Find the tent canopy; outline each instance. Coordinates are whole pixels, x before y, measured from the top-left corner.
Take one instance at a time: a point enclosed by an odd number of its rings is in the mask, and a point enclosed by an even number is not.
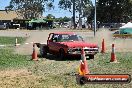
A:
[[[132,34],[132,23],[130,22],[129,22],[123,26],[118,29],[120,29],[120,33],[123,34]]]
[[[128,22],[128,23],[121,27],[120,28],[120,29],[125,28],[132,28],[132,23],[130,22]]]
[[[32,19],[32,20],[28,22],[30,23],[44,23],[48,22],[44,19]]]

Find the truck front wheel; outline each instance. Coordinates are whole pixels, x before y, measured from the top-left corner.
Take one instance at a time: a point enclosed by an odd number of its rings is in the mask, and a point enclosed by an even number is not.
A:
[[[82,85],[86,84],[87,79],[85,77],[81,77],[79,81],[79,84]]]
[[[89,59],[94,59],[94,55],[89,55]]]

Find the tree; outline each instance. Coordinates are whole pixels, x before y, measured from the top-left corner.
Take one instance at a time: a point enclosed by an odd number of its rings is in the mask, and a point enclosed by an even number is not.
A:
[[[57,18],[56,17],[55,21],[58,22],[62,23],[67,22],[71,20],[71,18],[69,18],[65,16],[66,17],[61,18],[63,17]]]
[[[131,12],[132,3],[131,5],[130,0],[99,0],[97,4],[97,20],[99,20],[101,22],[123,22],[126,17],[130,16]]]
[[[91,9],[93,8],[92,2],[90,0],[61,0],[59,1],[59,7],[65,10],[69,10],[71,12],[72,9],[72,5],[74,5],[73,3],[75,3],[75,10],[76,10],[76,12],[79,12],[79,20],[81,20],[82,17],[87,17],[90,16],[92,10]],[[73,18],[75,18],[73,14]],[[74,9],[73,9],[73,12],[74,12]],[[74,6],[73,6],[74,7]],[[75,20],[75,19],[74,20]]]
[[[53,14],[49,14],[45,17],[48,19],[55,19],[55,16],[51,15]]]
[[[65,16],[63,19],[64,22],[66,22],[70,21],[70,18],[69,18]]]
[[[47,5],[48,8],[52,8],[53,7],[52,2],[55,0],[11,0],[9,6],[5,7],[6,10],[15,10],[19,16],[20,16],[26,19],[39,18],[41,15],[42,17],[43,10],[44,12]]]
[[[75,0],[75,10],[78,12],[80,12],[80,9],[82,13],[83,16],[87,16],[87,14],[85,13],[90,13],[91,9],[92,8],[93,8],[92,2],[89,0]],[[72,11],[73,0],[60,0],[58,6],[59,4],[59,7],[65,10],[70,10],[68,11],[72,12],[71,9]],[[81,7],[81,9],[79,8]],[[88,15],[89,15],[90,14],[88,14]]]

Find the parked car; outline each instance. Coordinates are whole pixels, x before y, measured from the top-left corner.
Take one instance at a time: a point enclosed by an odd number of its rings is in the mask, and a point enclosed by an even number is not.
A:
[[[120,33],[119,29],[118,31],[116,31],[112,34],[120,34]]]
[[[6,23],[0,22],[0,29],[6,29]]]

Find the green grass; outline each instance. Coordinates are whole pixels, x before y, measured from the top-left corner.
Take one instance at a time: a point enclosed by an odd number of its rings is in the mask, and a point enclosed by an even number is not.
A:
[[[0,69],[7,69],[5,68],[9,69],[16,68],[21,68],[26,67],[32,63],[30,60],[31,56],[27,56],[15,54],[13,54],[13,50],[8,48],[9,49],[0,49]]]
[[[14,54],[14,47],[2,47],[4,48],[0,48],[0,69],[6,69],[10,68],[8,69],[15,68],[22,68],[27,66],[32,62],[30,61],[29,61],[31,57],[32,56],[28,56],[22,55]],[[9,45],[14,45],[15,43],[15,41],[16,37],[0,37],[0,44]],[[22,37],[17,37],[18,43],[21,44],[27,39]]]
[[[43,61],[39,61],[34,64],[33,67],[29,68],[28,68],[34,75],[42,77],[39,80],[40,85],[37,86],[40,88],[50,88],[54,87],[67,88],[131,88],[132,84],[132,83],[128,84],[87,84],[83,86],[78,85],[76,82],[76,78],[74,74],[78,73],[79,61],[80,60],[66,61],[59,61],[49,60],[45,60]],[[126,52],[128,53],[116,53],[117,58],[119,63],[110,63],[110,53],[107,53],[103,55],[101,54],[96,55],[95,60],[88,60],[88,64],[89,70],[91,74],[128,74],[132,75],[132,71],[131,69],[132,65],[132,61],[131,59],[132,57],[131,52]],[[36,86],[35,84],[34,86]]]
[[[24,42],[26,39],[27,38],[22,37],[0,37],[0,44],[4,44],[5,45],[12,44],[10,45],[15,44],[16,40],[16,38],[17,38],[17,42],[20,44]]]
[[[29,75],[29,74],[23,77],[24,76],[17,76],[13,78],[8,78],[8,80],[12,80],[13,82],[17,80],[21,81],[26,80],[23,82],[27,82],[27,84],[25,84],[19,83],[19,85],[24,85],[24,87],[43,88],[83,88],[123,88],[131,88],[132,84],[132,83],[126,84],[87,84],[83,86],[78,85],[76,82],[76,78],[74,74],[79,72],[78,71],[79,63],[80,63],[79,60],[64,61],[48,60],[40,60],[35,62],[33,61],[27,61],[32,57],[30,56],[14,55],[8,50],[4,51],[4,50],[0,52],[3,52],[4,57],[1,57],[0,68],[5,67],[3,68],[7,68],[14,69],[12,68],[22,69],[23,67],[27,69],[28,71],[32,73],[32,74]],[[103,55],[101,54],[97,54],[94,60],[89,60],[87,61],[88,63],[89,70],[91,74],[128,74],[132,75],[132,71],[131,69],[132,65],[132,61],[131,59],[132,57],[131,52],[126,52],[128,53],[116,53],[117,59],[120,63],[109,63],[110,61],[110,53],[107,53]],[[35,76],[34,80],[30,79],[30,75],[31,76]],[[14,86],[11,82],[12,87],[17,87],[15,84]],[[29,78],[28,80],[25,79]],[[20,88],[23,87],[21,86],[20,86]],[[5,80],[6,82],[6,77]],[[41,57],[40,59],[42,59]],[[7,54],[4,54],[5,53]],[[31,80],[33,81],[30,81]]]
[[[14,51],[13,47],[8,47],[6,48],[1,48],[0,51],[0,67],[1,71],[5,71],[6,73],[4,76],[0,73],[0,87],[3,88],[17,88],[19,85],[19,88],[43,88],[132,88],[132,83],[126,84],[87,84],[83,86],[81,86],[76,83],[76,79],[75,74],[79,73],[78,72],[78,68],[80,64],[80,61],[78,60],[74,60],[62,61],[50,60],[56,57],[50,57],[51,59],[48,58],[43,60],[35,61],[30,61],[31,57],[30,55],[28,56],[15,54],[13,53]],[[87,60],[88,64],[88,68],[90,72],[90,74],[128,74],[132,75],[132,53],[130,52],[118,53],[117,51],[116,56],[116,57],[119,63],[110,63],[110,53],[105,53],[104,55],[100,54],[100,53],[96,55],[94,60]],[[19,73],[20,72],[18,71],[22,69],[26,69],[28,73],[25,72]],[[11,42],[7,41],[9,42],[5,44],[11,44]],[[13,72],[9,70],[14,70],[14,72]],[[41,59],[43,58],[38,58]]]

